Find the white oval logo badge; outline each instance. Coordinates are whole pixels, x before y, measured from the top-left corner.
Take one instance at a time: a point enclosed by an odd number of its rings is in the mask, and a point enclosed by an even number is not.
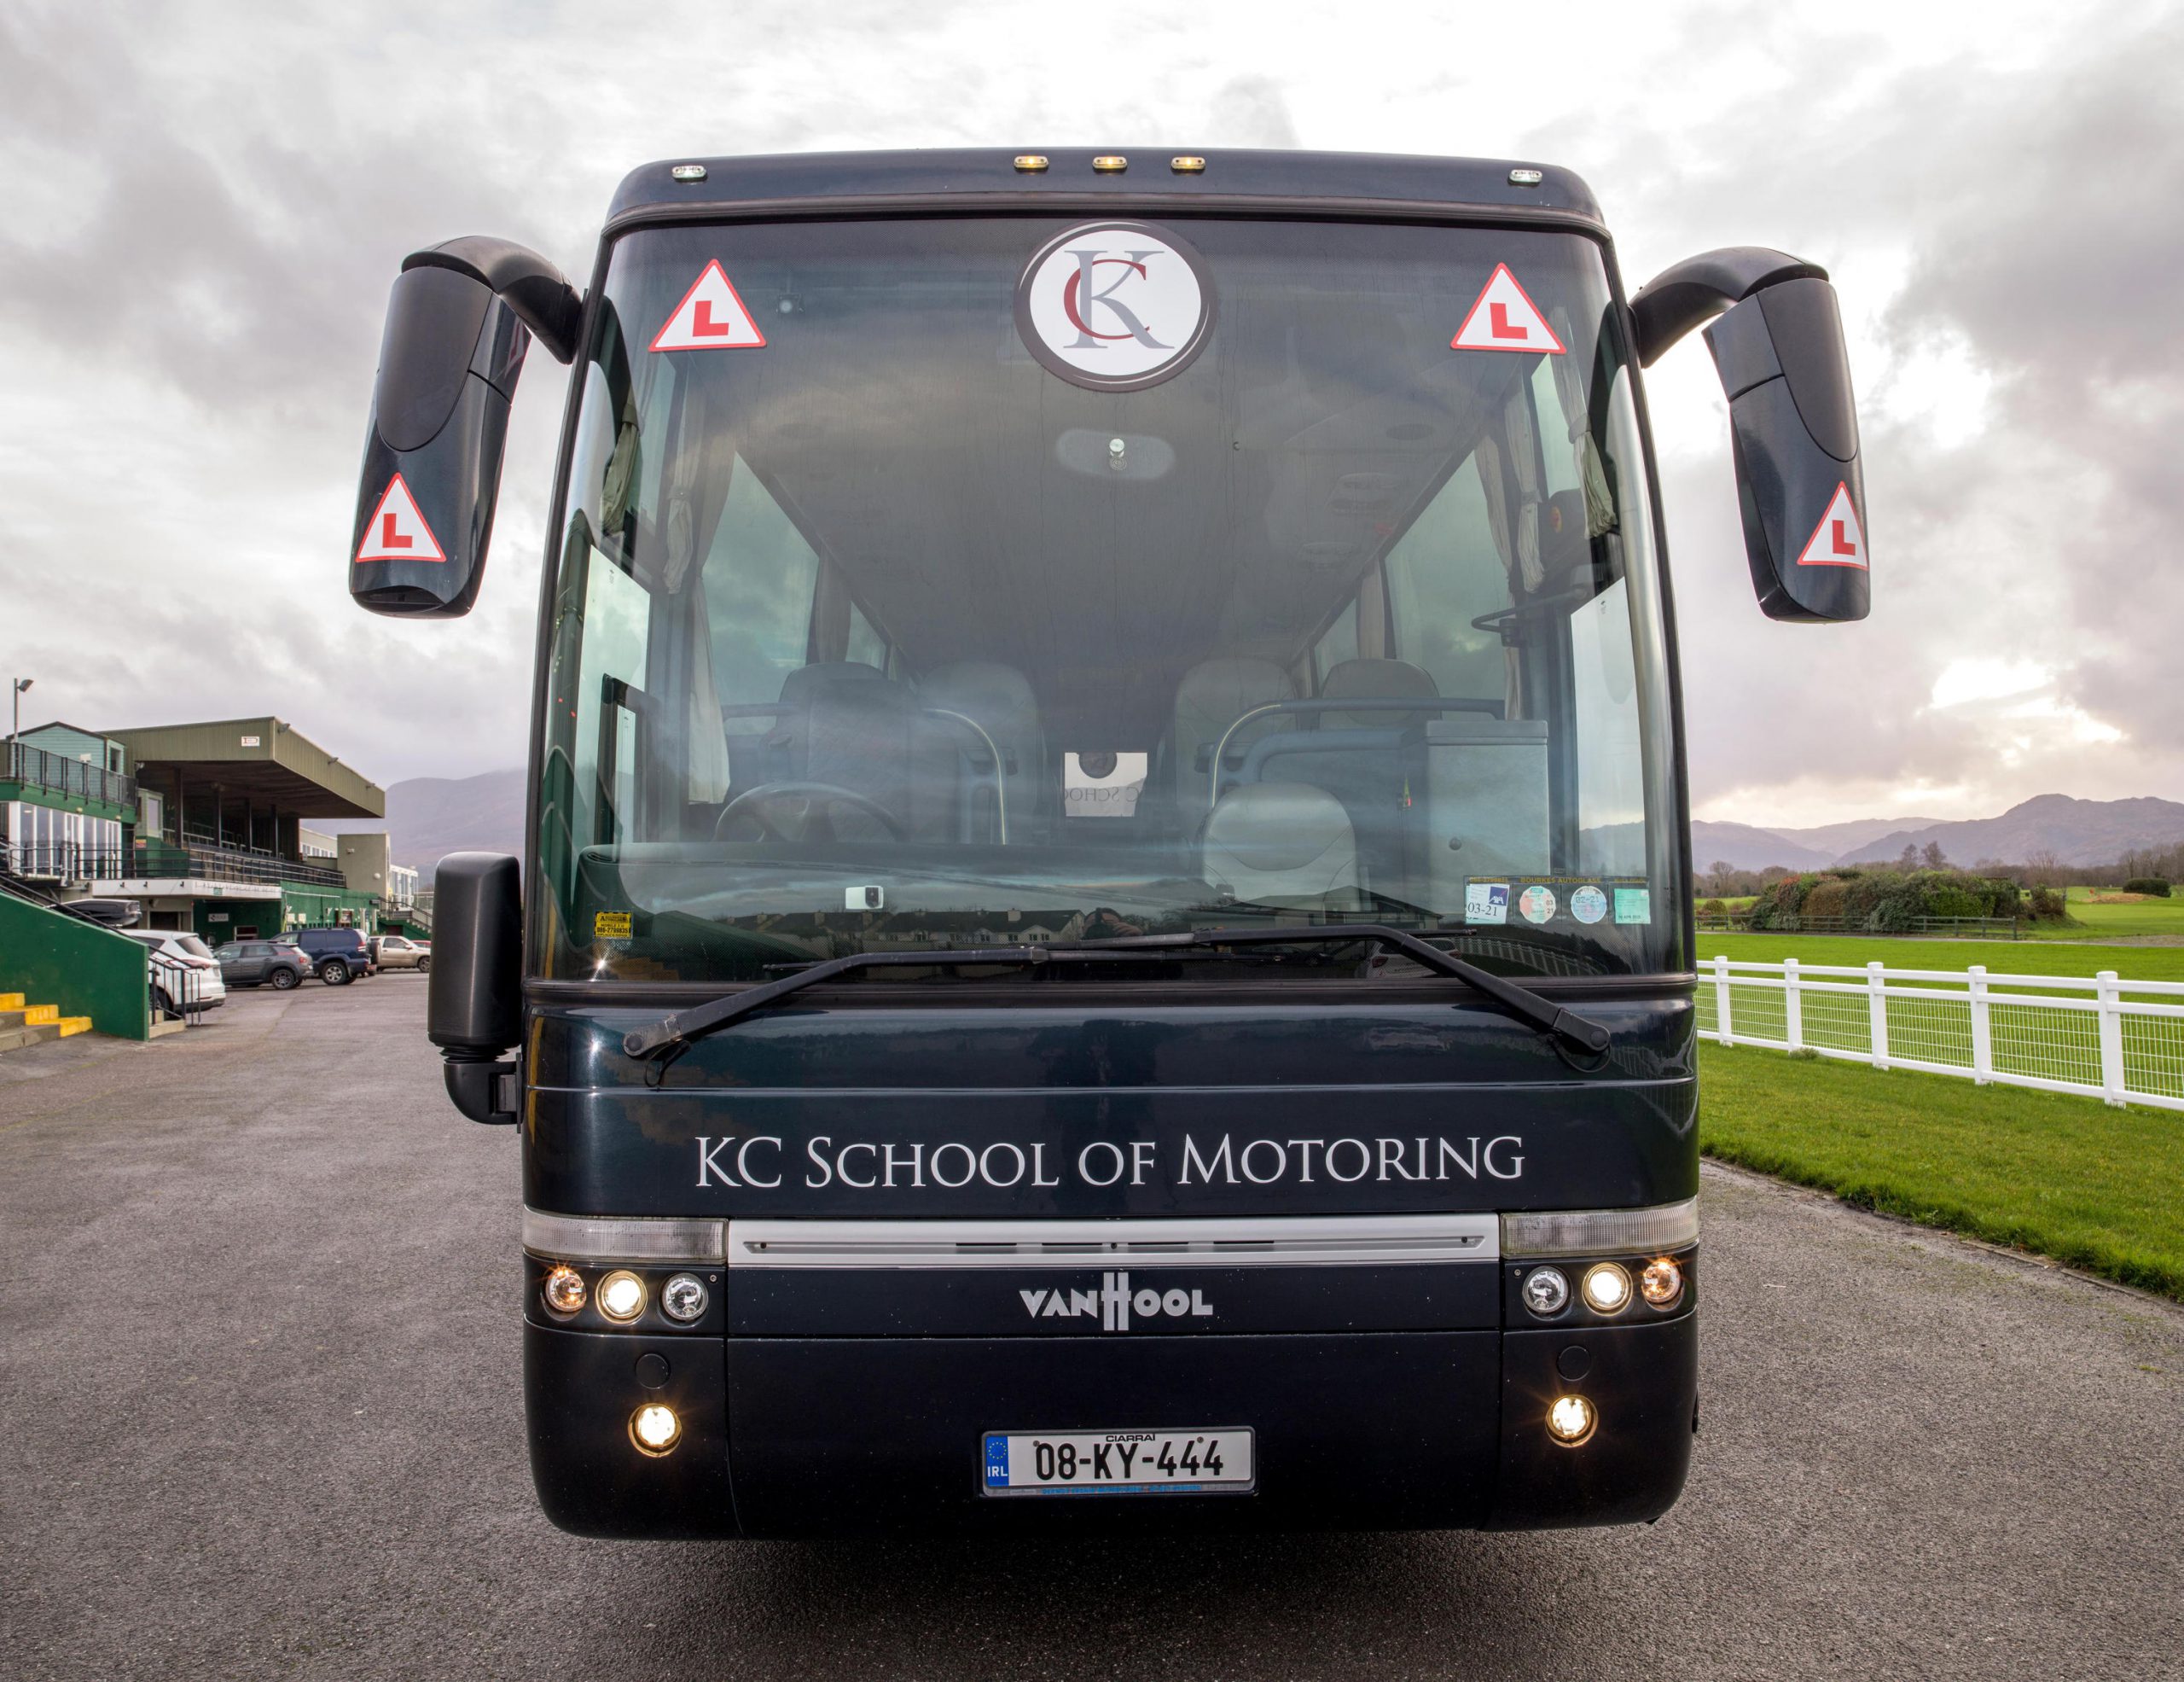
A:
[[[1180,238],[1140,223],[1089,223],[1057,236],[1032,258],[1019,283],[1015,308],[1019,330],[1029,351],[1049,371],[1077,386],[1096,390],[1130,390],[1153,385],[1177,375],[1199,354],[1212,324],[1215,296],[1202,258]]]

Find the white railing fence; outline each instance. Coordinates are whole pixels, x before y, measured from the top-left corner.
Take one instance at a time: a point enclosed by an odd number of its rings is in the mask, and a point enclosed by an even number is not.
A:
[[[2140,1104],[2184,1111],[2184,983],[2123,981],[2111,970],[2093,978],[1992,974],[1982,964],[1960,972],[1891,969],[1877,960],[1862,968],[1715,958],[1699,963],[1699,1036],[1722,1044],[1755,1045],[1898,1068],[1970,1077],[1972,1080],[2101,1097],[2111,1105]]]

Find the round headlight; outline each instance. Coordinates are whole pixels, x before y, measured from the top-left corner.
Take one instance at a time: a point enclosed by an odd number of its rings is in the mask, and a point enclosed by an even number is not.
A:
[[[673,1409],[661,1403],[651,1403],[640,1406],[631,1416],[629,1432],[635,1445],[647,1454],[657,1456],[667,1453],[680,1438],[680,1423]]]
[[[583,1307],[587,1297],[587,1287],[582,1275],[565,1263],[553,1267],[545,1278],[542,1289],[546,1306],[552,1312],[566,1315],[573,1314]]]
[[[1582,1395],[1566,1394],[1555,1399],[1548,1410],[1547,1423],[1550,1436],[1560,1444],[1574,1446],[1588,1440],[1596,1428],[1597,1414],[1591,1403]]]
[[[1619,1313],[1630,1301],[1632,1292],[1631,1277],[1624,1268],[1615,1263],[1597,1263],[1584,1274],[1582,1289],[1586,1304],[1594,1312],[1606,1316]]]
[[[1683,1280],[1680,1266],[1673,1258],[1660,1258],[1649,1262],[1641,1275],[1639,1285],[1640,1292],[1645,1301],[1653,1307],[1664,1310],[1674,1307],[1683,1293]]]
[[[1542,1266],[1533,1270],[1522,1283],[1521,1296],[1526,1308],[1536,1316],[1546,1318],[1560,1313],[1570,1300],[1570,1288],[1565,1275],[1553,1266]]]
[[[636,1273],[624,1270],[619,1270],[607,1275],[600,1283],[597,1300],[601,1312],[611,1320],[625,1323],[635,1320],[643,1311],[647,1295],[644,1282]]]
[[[688,1273],[678,1273],[669,1279],[662,1290],[660,1301],[662,1310],[670,1318],[686,1324],[696,1321],[704,1314],[709,1303],[709,1294],[704,1283],[694,1276]]]

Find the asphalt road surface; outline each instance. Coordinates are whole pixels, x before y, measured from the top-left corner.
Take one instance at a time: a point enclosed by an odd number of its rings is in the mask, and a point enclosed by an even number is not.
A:
[[[0,1678],[72,1677],[1060,1678],[2114,1678],[2184,1677],[2184,1311],[1751,1179],[1710,1171],[1704,1190],[1703,1430],[1685,1498],[1656,1528],[1512,1536],[1457,1534],[1053,1545],[598,1544],[556,1533],[535,1510],[520,1441],[515,1139],[462,1121],[445,1103],[421,1028],[424,983],[392,974],[346,989],[239,995],[204,1028],[140,1048],[78,1039],[0,1056]]]

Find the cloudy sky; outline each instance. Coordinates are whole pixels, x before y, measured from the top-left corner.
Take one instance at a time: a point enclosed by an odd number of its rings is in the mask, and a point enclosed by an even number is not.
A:
[[[462,232],[505,234],[583,275],[611,188],[630,165],[670,155],[929,145],[1292,146],[1542,159],[1577,168],[1606,205],[1631,286],[1683,254],[1727,243],[1773,244],[1826,264],[1843,299],[1862,401],[1876,611],[1858,628],[1774,626],[1753,607],[1736,529],[1724,404],[1695,335],[1653,370],[1699,816],[1790,824],[1871,815],[1984,816],[2036,793],[2184,798],[2184,9],[2161,5],[1373,5],[1337,13],[1277,5],[718,3],[705,7],[0,3],[0,672],[37,679],[26,725],[56,715],[96,727],[275,712],[382,783],[520,762],[539,553],[564,371],[535,354],[520,396],[485,602],[468,621],[403,624],[353,610],[344,582],[356,474],[386,288],[404,252]]]

